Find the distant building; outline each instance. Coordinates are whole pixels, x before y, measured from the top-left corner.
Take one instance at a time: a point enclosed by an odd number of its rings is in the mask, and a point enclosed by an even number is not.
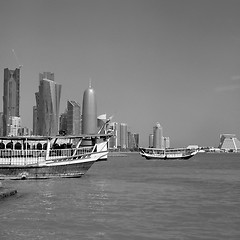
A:
[[[85,134],[96,134],[97,132],[97,108],[96,95],[94,90],[91,86],[91,84],[89,84],[89,87],[84,91],[82,107],[82,133]]]
[[[64,135],[68,134],[67,131],[67,110],[66,108],[65,112],[60,115],[59,126],[59,134]]]
[[[80,135],[81,133],[81,109],[80,104],[74,101],[68,101],[67,104],[67,134],[70,135]]]
[[[111,122],[109,127],[112,131],[113,135],[110,139],[109,142],[109,148],[113,149],[117,149],[118,147],[118,123],[116,122]]]
[[[128,137],[127,124],[125,123],[120,123],[120,148],[123,149],[127,149],[128,147],[127,142],[128,144]]]
[[[134,149],[135,143],[135,141],[133,135],[129,130],[127,133],[128,134],[127,141],[128,139],[128,144],[127,145],[129,149]]]
[[[153,134],[149,134],[149,147],[152,148],[153,148],[153,139],[154,135]]]
[[[159,148],[163,149],[164,148],[163,139],[163,130],[160,124],[161,123],[157,123],[153,128],[153,147],[155,148]]]
[[[61,85],[55,82],[54,79],[54,73],[46,72],[39,74],[39,91],[35,94],[36,98],[37,118],[37,135],[50,136],[54,135],[53,136],[58,134],[59,126],[59,113],[60,103],[61,89]]]
[[[170,138],[168,137],[163,137],[164,148],[170,148]]]
[[[21,118],[19,117],[14,116],[10,116],[9,119],[7,128],[8,136],[19,136],[21,131],[20,132],[21,128]]]
[[[21,126],[19,135],[22,136],[27,136],[31,135],[31,132],[29,128],[25,127],[22,127]]]
[[[3,114],[4,113],[0,112],[0,136],[3,136]]]
[[[17,68],[14,70],[9,70],[8,68],[4,68],[4,76],[3,97],[3,136],[5,136],[9,135],[8,129],[9,131],[9,122],[11,119],[11,117],[20,117],[19,112],[20,91],[20,70],[21,69]]]
[[[37,107],[35,106],[33,106],[33,135],[37,135]]]
[[[237,139],[235,134],[221,134],[220,137],[220,143],[218,148],[227,152],[231,151],[236,152],[240,151],[240,141]]]
[[[128,148],[132,150],[136,150],[138,148],[139,144],[139,134],[128,132]]]
[[[139,148],[139,139],[140,141],[139,133],[133,133],[134,142],[135,144],[134,148]]]

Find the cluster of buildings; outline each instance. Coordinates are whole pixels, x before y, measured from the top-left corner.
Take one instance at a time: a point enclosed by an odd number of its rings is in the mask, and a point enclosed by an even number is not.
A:
[[[39,83],[38,90],[35,94],[36,104],[33,108],[33,125],[31,130],[22,126],[19,108],[20,104],[20,67],[13,70],[6,68],[4,70],[3,97],[3,112],[0,112],[0,136],[24,136],[28,135],[51,136],[61,134],[69,135],[94,134],[101,132],[101,128],[108,119],[105,113],[97,117],[97,102],[94,90],[90,85],[85,91],[83,96],[82,109],[80,104],[73,100],[68,100],[66,109],[64,113],[60,114],[60,102],[62,85],[57,83],[54,78],[54,73],[48,72],[39,73]],[[130,132],[126,123],[110,122],[108,126],[113,133],[113,137],[110,139],[109,146],[112,151],[127,150],[137,150],[139,146],[139,134]],[[163,129],[159,122],[153,128],[153,133],[149,135],[149,147],[160,148],[170,148],[170,137],[163,137]],[[221,134],[219,147],[214,149],[214,151],[235,152],[240,152],[240,143],[235,134]]]
[[[22,126],[19,108],[20,104],[20,67],[13,70],[6,68],[4,69],[3,98],[3,112],[0,112],[0,136],[24,136],[29,135],[48,136],[52,136],[60,134],[65,135],[69,135],[92,134],[101,133],[103,127],[107,120],[106,114],[103,114],[97,117],[97,102],[94,89],[89,84],[89,88],[85,90],[83,97],[82,108],[80,104],[73,100],[67,101],[67,106],[64,113],[60,114],[60,102],[62,85],[57,83],[54,78],[54,73],[48,72],[39,73],[39,83],[38,90],[35,94],[36,104],[33,108],[33,125],[31,130],[28,128]],[[128,131],[128,124],[112,122],[107,127],[113,131],[114,135],[110,140],[109,147],[114,150],[120,150],[137,149],[139,144],[139,134],[134,134]]]
[[[220,142],[218,147],[217,148],[213,147],[200,147],[197,145],[189,145],[188,148],[193,148],[203,152],[240,152],[240,142],[237,138],[235,134],[220,134]],[[149,147],[152,148],[159,148],[161,149],[170,148],[170,138],[168,137],[164,137],[163,134],[163,129],[160,123],[156,123],[156,124],[153,128],[153,133],[149,135]]]
[[[159,122],[158,121],[154,127],[153,125],[153,133],[149,134],[149,147],[152,148],[159,148],[161,149],[170,148],[170,138],[168,137],[164,137],[163,134],[163,129]]]

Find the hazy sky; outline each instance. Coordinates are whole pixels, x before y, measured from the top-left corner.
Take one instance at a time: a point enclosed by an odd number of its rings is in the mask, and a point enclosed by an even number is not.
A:
[[[82,104],[83,91],[88,87],[90,77],[97,96],[98,106],[98,115],[105,113],[109,116],[114,115],[113,121],[127,123],[130,131],[140,133],[140,143],[144,146],[148,145],[148,137],[157,121],[162,125],[164,136],[169,136],[173,147],[195,144],[202,146],[218,146],[220,133],[235,133],[240,139],[240,0],[226,0],[75,0],[27,0],[0,0],[0,59],[1,75],[0,80],[1,92],[3,96],[3,68],[15,69],[18,65],[13,54],[12,49],[16,52],[19,63],[24,66],[21,70],[20,111],[23,125],[32,128],[32,108],[35,104],[35,94],[38,90],[39,73],[46,71],[54,72],[56,82],[62,84],[61,113],[65,110],[67,100],[74,100]],[[2,111],[2,96],[0,102],[0,111]]]

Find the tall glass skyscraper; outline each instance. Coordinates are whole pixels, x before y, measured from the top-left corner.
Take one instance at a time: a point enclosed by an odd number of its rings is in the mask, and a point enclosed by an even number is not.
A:
[[[9,119],[12,117],[20,117],[19,112],[20,92],[20,70],[21,69],[17,68],[14,70],[10,70],[7,68],[4,69],[4,82],[3,103],[3,136],[7,136],[8,134],[8,125],[10,124]]]
[[[39,74],[39,91],[35,94],[36,98],[37,120],[37,135],[48,136],[53,136],[58,134],[59,124],[59,111],[60,105],[61,89],[61,85],[56,83],[54,80],[54,73],[46,72]]]
[[[67,104],[67,134],[72,135],[80,135],[81,133],[81,109],[80,104],[74,101],[68,101]]]

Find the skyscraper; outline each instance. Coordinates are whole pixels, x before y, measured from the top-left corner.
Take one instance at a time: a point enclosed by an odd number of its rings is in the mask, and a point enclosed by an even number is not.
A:
[[[118,128],[118,123],[116,122],[111,122],[110,125],[110,129],[112,130],[113,136],[110,138],[109,143],[109,148],[116,149],[117,149],[118,145],[118,140],[117,142],[118,135],[117,126]]]
[[[153,141],[154,135],[153,134],[149,134],[149,147],[151,147],[152,149],[153,145]]]
[[[138,148],[139,146],[139,142],[140,136],[139,138],[139,133],[133,133],[134,140],[135,144],[134,148]]]
[[[67,104],[67,134],[72,135],[80,135],[81,133],[81,128],[80,130],[81,122],[81,109],[80,104],[74,101],[68,101]]]
[[[59,134],[64,135],[68,134],[67,131],[67,108],[64,113],[60,114],[60,118],[58,119],[60,119],[59,126]]]
[[[128,144],[128,137],[127,124],[125,123],[120,123],[120,146],[122,149],[126,149],[128,147],[127,142]]]
[[[36,98],[37,118],[37,134],[40,135],[44,135],[48,136],[52,135],[56,135],[58,134],[59,124],[59,111],[60,103],[61,89],[61,85],[54,82],[54,73],[46,72],[42,73],[44,74],[39,73],[39,92],[35,93]]]
[[[97,105],[95,92],[93,88],[89,84],[89,88],[84,91],[82,109],[82,133],[85,134],[96,134],[97,132]]]
[[[8,126],[10,122],[9,122],[11,117],[20,117],[19,112],[20,92],[20,70],[21,69],[17,68],[14,70],[10,70],[7,68],[4,69],[4,82],[3,103],[3,135],[6,136],[8,135]]]
[[[160,123],[156,123],[156,124],[153,128],[153,147],[155,148],[159,148],[163,149],[164,148],[163,139],[163,131],[161,126]]]
[[[4,113],[0,112],[0,136],[3,136],[3,114]]]
[[[37,115],[37,107],[35,106],[33,106],[33,135],[37,135],[37,118],[38,120]]]

